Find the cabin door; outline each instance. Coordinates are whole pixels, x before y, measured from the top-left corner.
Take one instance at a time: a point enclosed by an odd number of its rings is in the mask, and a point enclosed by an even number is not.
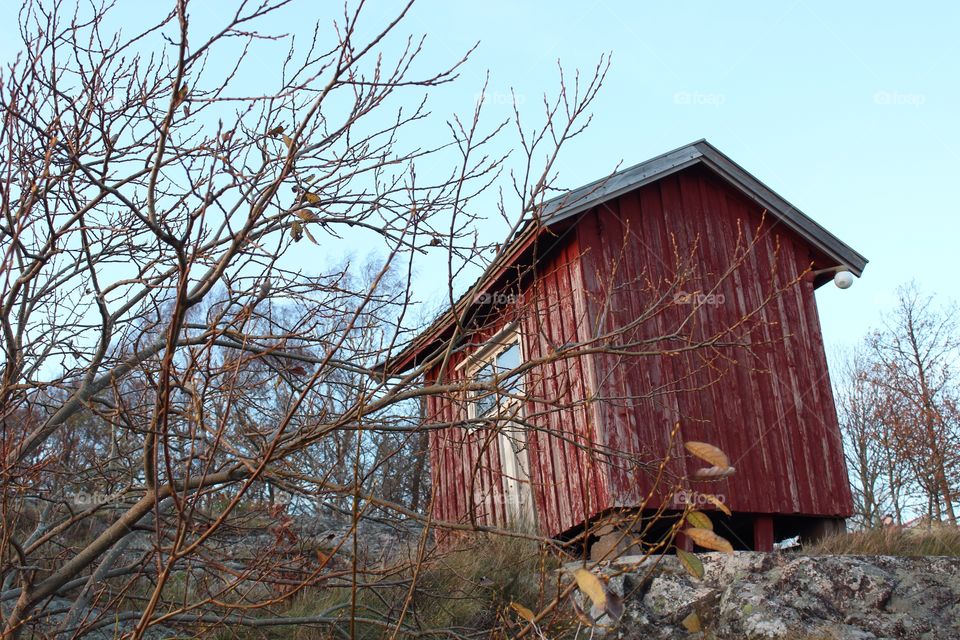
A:
[[[533,498],[526,438],[522,427],[510,421],[502,427],[499,435],[500,453],[502,465],[503,487],[507,513],[511,526],[522,529],[533,529],[535,524]]]

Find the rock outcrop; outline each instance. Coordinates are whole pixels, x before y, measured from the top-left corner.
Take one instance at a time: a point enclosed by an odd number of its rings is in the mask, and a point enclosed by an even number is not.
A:
[[[879,638],[943,640],[960,638],[960,558],[935,557],[913,558],[878,556],[810,556],[791,554],[739,552],[732,555],[713,553],[699,554],[706,572],[701,580],[689,575],[674,557],[665,557],[655,564],[648,561],[637,564],[637,558],[623,558],[602,570],[609,578],[608,589],[624,598],[625,612],[608,636],[629,639],[709,638],[714,639],[865,640]]]

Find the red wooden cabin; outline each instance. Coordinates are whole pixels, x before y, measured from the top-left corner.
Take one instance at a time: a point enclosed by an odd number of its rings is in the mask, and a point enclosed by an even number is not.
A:
[[[701,493],[718,495],[733,512],[732,518],[714,514],[721,530],[740,548],[769,549],[774,541],[840,522],[852,513],[852,502],[813,291],[843,269],[860,276],[866,260],[705,141],[698,141],[546,202],[539,217],[515,236],[498,261],[461,301],[388,363],[394,373],[430,362],[424,381],[462,384],[457,391],[427,398],[425,415],[435,427],[430,436],[435,519],[501,527],[531,522],[543,534],[562,538],[583,531],[609,513],[681,509],[685,500],[702,502]],[[710,442],[725,451],[738,472],[725,480],[709,482],[682,480],[704,463],[683,453],[683,441]],[[670,454],[658,482],[658,463]],[[490,381],[492,392],[475,388]]]

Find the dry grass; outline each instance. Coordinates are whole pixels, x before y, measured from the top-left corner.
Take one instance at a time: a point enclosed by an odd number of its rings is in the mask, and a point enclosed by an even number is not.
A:
[[[901,530],[896,528],[878,529],[836,535],[828,537],[816,544],[803,547],[802,553],[813,555],[856,555],[919,556],[941,556],[960,557],[960,527],[937,526],[930,528]]]
[[[556,579],[557,562],[532,543],[522,540],[499,537],[479,537],[455,550],[429,559],[418,572],[415,592],[404,616],[402,629],[396,637],[425,637],[488,636],[491,630],[519,630],[517,614],[509,607],[514,601],[536,611],[556,593],[549,581]],[[350,625],[352,593],[350,588],[323,588],[304,592],[281,613],[286,617],[332,615],[342,619],[333,625],[283,626],[253,630],[240,627],[221,629],[217,638],[310,640],[335,637],[379,638],[391,635],[409,592],[412,569],[406,568],[382,580],[382,584],[357,590],[356,618],[367,620]]]

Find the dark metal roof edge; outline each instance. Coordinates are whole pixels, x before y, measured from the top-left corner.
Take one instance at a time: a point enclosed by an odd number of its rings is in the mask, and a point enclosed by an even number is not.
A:
[[[856,275],[860,276],[868,261],[865,257],[828,231],[818,223],[779,195],[704,139],[693,144],[701,151],[701,161],[742,190],[753,199],[779,217],[792,229],[812,244],[816,246],[845,266]]]
[[[701,140],[675,149],[577,188],[544,203],[541,210],[541,222],[546,225],[555,223],[586,210],[595,205],[618,196],[696,163],[701,155],[701,150],[695,145],[706,141]]]

